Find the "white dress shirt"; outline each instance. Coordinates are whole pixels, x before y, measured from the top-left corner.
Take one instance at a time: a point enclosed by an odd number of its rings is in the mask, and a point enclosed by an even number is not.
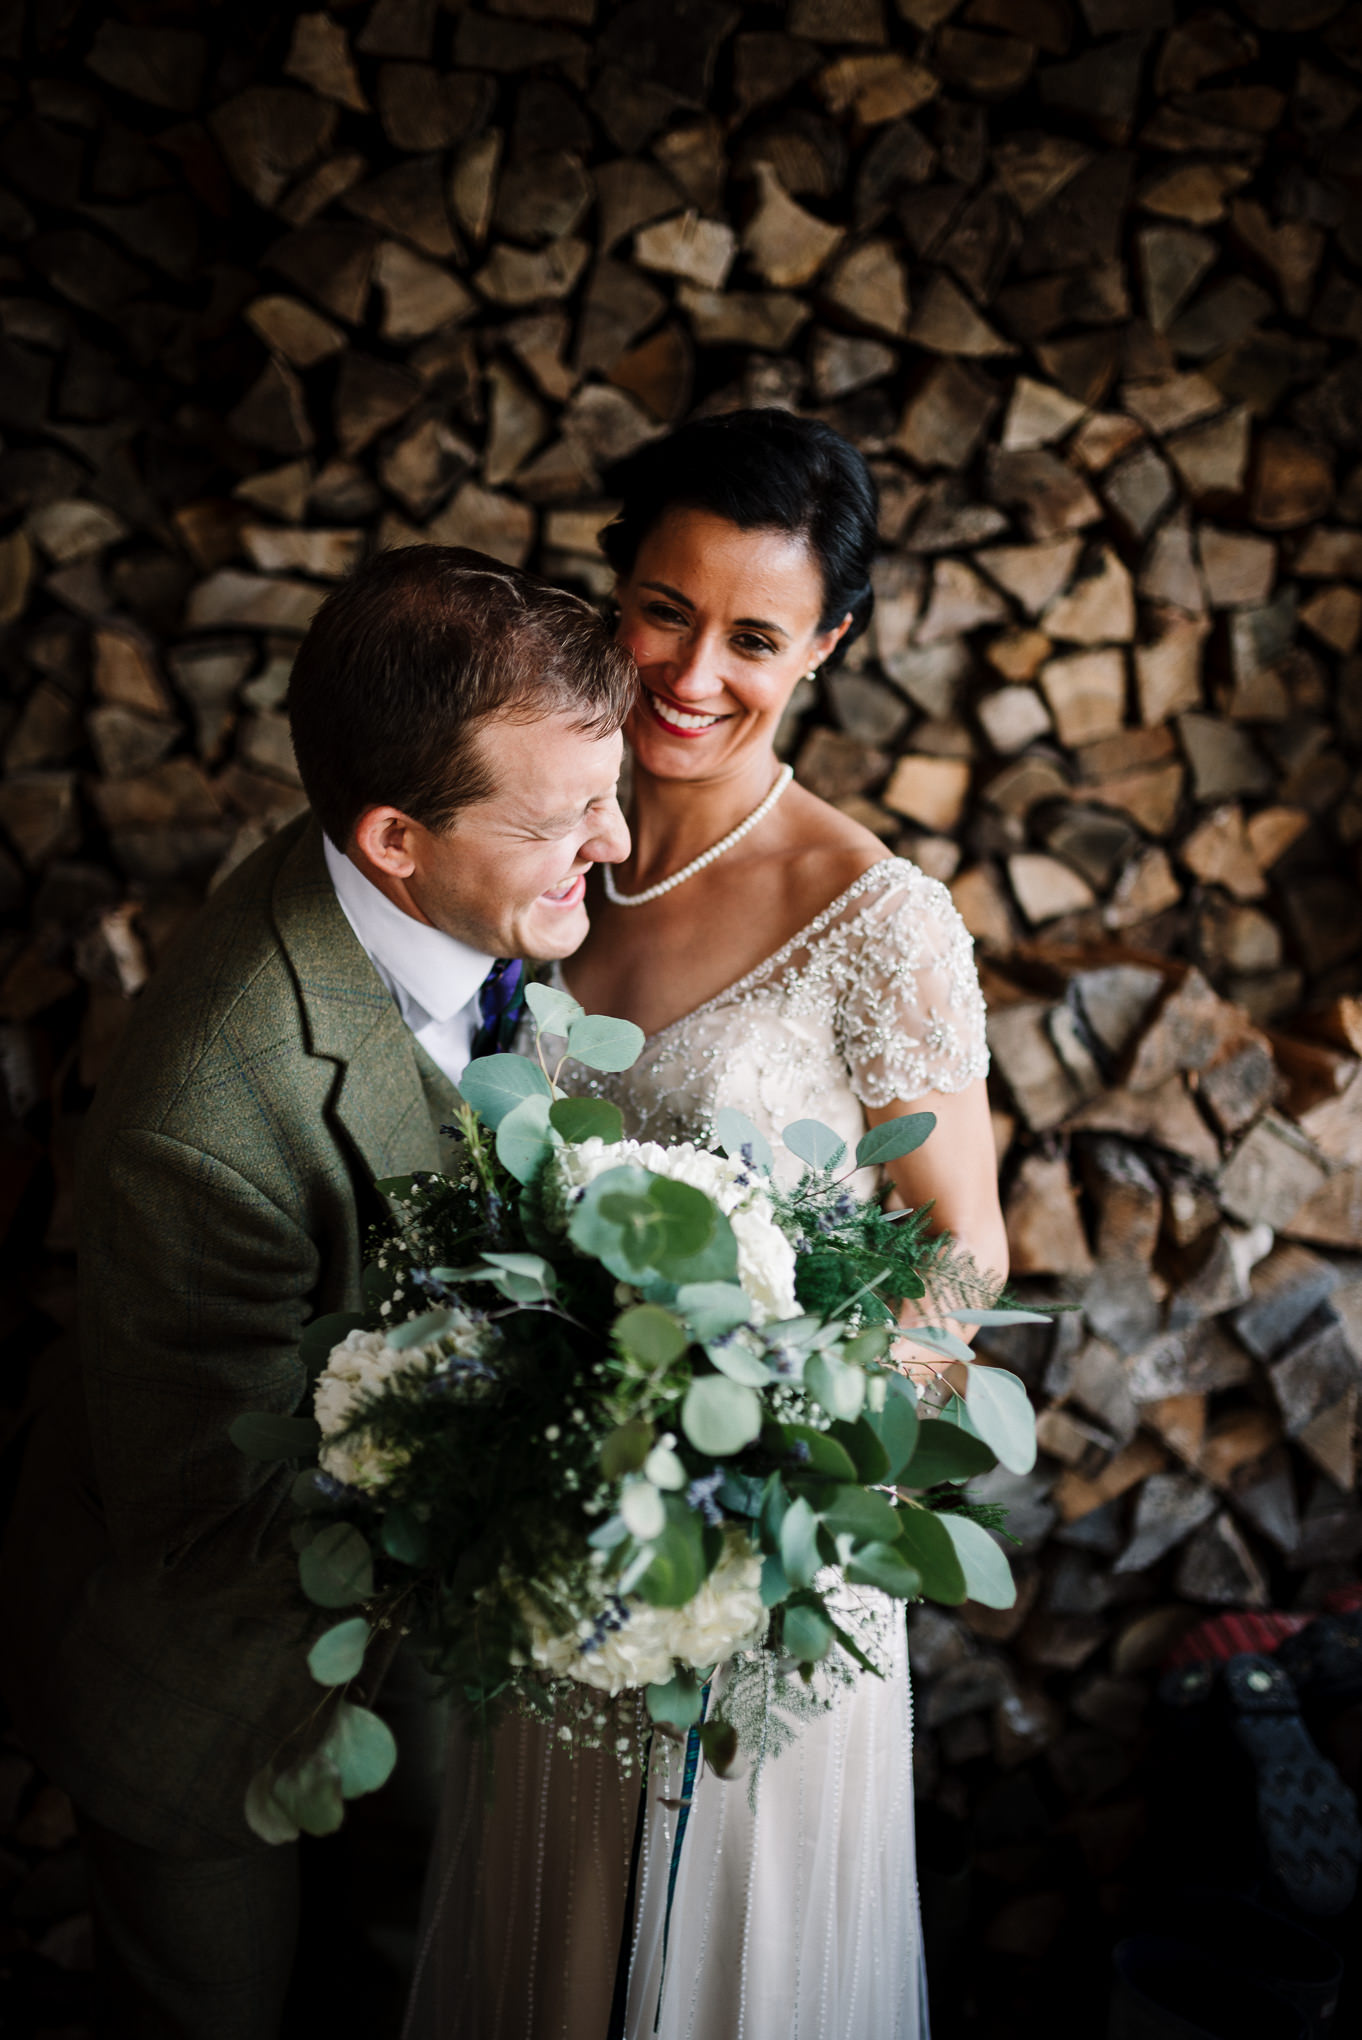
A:
[[[477,993],[496,959],[477,952],[436,927],[413,918],[386,897],[327,837],[323,851],[339,904],[358,941],[397,1004],[401,1018],[444,1074],[457,1085],[469,1060],[473,1037],[481,1021]]]

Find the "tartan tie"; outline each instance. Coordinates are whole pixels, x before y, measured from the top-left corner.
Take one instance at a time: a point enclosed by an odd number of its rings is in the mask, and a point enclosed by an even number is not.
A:
[[[496,961],[479,988],[478,1001],[481,1021],[472,1038],[469,1059],[509,1050],[524,1005],[524,970],[521,958],[509,958]]]

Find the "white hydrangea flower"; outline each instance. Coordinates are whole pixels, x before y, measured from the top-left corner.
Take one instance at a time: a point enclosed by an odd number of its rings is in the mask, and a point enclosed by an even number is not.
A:
[[[612,1168],[632,1164],[657,1175],[688,1184],[708,1196],[731,1223],[738,1249],[738,1280],[754,1304],[758,1323],[800,1314],[795,1295],[795,1250],[774,1219],[770,1199],[761,1178],[742,1161],[714,1154],[689,1142],[668,1147],[629,1140],[610,1144],[595,1136],[555,1151],[553,1165],[563,1196],[563,1225],[574,1193],[587,1187],[599,1175]]]
[[[769,1620],[760,1594],[761,1558],[744,1533],[730,1530],[720,1562],[695,1596],[679,1609],[656,1608],[631,1595],[625,1600],[626,1620],[588,1650],[582,1647],[591,1639],[595,1625],[585,1619],[571,1636],[554,1635],[540,1619],[531,1618],[532,1662],[552,1676],[568,1677],[612,1695],[672,1679],[675,1660],[695,1669],[706,1668],[758,1644]]]
[[[337,1436],[352,1421],[358,1402],[384,1388],[396,1374],[410,1371],[431,1372],[447,1357],[480,1358],[486,1355],[498,1336],[483,1322],[459,1311],[449,1329],[429,1345],[400,1349],[390,1346],[385,1331],[352,1330],[331,1352],[314,1388],[313,1414],[324,1436],[318,1457],[322,1470],[347,1484],[371,1490],[385,1486],[404,1461],[404,1454],[378,1446],[362,1431],[340,1441]]]

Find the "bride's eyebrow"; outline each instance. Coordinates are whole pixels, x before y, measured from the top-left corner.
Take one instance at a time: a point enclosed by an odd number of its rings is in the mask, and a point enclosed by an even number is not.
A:
[[[733,620],[735,627],[761,629],[783,638],[788,638],[789,634],[783,627],[772,621],[756,618],[740,617]],[[695,605],[679,591],[667,584],[655,581],[647,581],[639,585],[662,594],[692,612]]]

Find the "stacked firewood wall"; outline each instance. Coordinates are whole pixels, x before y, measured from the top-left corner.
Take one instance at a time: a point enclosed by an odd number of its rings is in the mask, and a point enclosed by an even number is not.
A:
[[[376,545],[467,543],[604,595],[610,463],[695,410],[778,403],[828,419],[866,450],[882,493],[876,624],[818,696],[802,691],[781,739],[802,778],[947,884],[977,940],[989,998],[1005,1202],[1020,1287],[1082,1306],[994,1356],[1025,1375],[1042,1412],[1038,1471],[994,1482],[1027,1546],[1017,1611],[916,1617],[922,1791],[961,1811],[1034,1772],[1069,1813],[1069,1855],[1096,1884],[1119,1878],[1140,1823],[1125,1783],[1157,1662],[1187,1622],[1216,1609],[1318,1604],[1362,1553],[1354,1464],[1362,1307],[1362,7],[1350,0],[803,0],[739,7],[724,0],[341,0],[321,11],[10,0],[0,11],[0,746],[0,1210],[14,1229],[4,1300],[12,1429],[28,1351],[71,1313],[71,1157],[83,1105],[135,996],[199,896],[301,807],[281,705],[297,637],[334,581]],[[1063,1915],[1033,1889],[1009,1899],[1003,1845],[996,1947],[1034,1952]]]

